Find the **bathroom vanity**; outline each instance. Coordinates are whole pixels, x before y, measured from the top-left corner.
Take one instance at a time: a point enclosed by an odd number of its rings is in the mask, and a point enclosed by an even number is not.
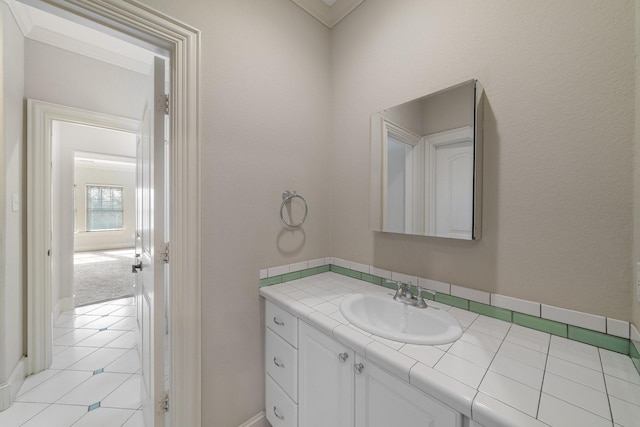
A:
[[[444,345],[416,345],[389,340],[369,333],[353,325],[340,313],[339,306],[345,296],[356,293],[375,293],[392,299],[393,290],[329,272],[260,289],[260,294],[266,299],[265,318],[266,417],[273,427],[325,427],[452,426],[463,427],[569,425],[567,419],[587,425],[614,425],[611,414],[617,398],[608,394],[604,386],[602,364],[599,372],[604,392],[596,395],[594,390],[564,379],[568,372],[579,372],[584,367],[567,359],[571,351],[601,357],[597,348],[563,339],[555,339],[544,333],[433,302],[428,302],[455,315],[466,332],[457,342]],[[581,394],[594,394],[593,407],[580,407]],[[568,395],[558,396],[552,381],[563,383],[557,390]],[[634,382],[640,385],[640,376],[631,370]],[[616,419],[615,425],[628,425],[621,417]],[[567,349],[567,355],[555,353],[556,349]],[[523,371],[531,371],[532,375],[525,378]],[[557,372],[561,364],[566,372]],[[514,359],[507,364],[504,356]],[[521,372],[514,368],[522,366]]]

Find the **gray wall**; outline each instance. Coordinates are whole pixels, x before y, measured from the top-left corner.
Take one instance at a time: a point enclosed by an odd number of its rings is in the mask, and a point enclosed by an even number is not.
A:
[[[23,245],[24,227],[26,223],[25,202],[26,185],[24,179],[25,152],[23,148],[24,129],[23,125],[24,109],[24,63],[23,59],[24,39],[6,3],[0,2],[2,63],[0,74],[0,109],[0,135],[2,146],[0,153],[0,336],[0,387],[6,382],[22,356],[26,352],[24,336],[26,331],[25,313],[26,293],[23,283],[27,279],[24,272],[25,246]],[[15,193],[19,200],[19,209],[15,213],[12,208],[12,198]]]
[[[332,153],[331,256],[474,288],[630,321],[630,284],[632,280],[633,180],[634,92],[634,4],[628,1],[582,0],[515,2],[508,0],[488,1],[367,0],[332,31],[332,64],[335,135]],[[484,176],[483,236],[479,242],[467,242],[369,232],[367,225],[368,185],[369,115],[373,112],[476,77],[486,90]]]

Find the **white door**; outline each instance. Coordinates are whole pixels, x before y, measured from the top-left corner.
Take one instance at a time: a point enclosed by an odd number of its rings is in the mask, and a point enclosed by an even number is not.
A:
[[[164,398],[164,288],[165,266],[161,253],[167,238],[165,234],[165,190],[164,167],[165,163],[164,122],[164,60],[156,58],[150,78],[154,85],[150,88],[137,147],[136,219],[136,257],[133,270],[136,271],[136,299],[138,330],[138,350],[140,355],[142,380],[141,395],[144,419],[146,427],[160,427],[164,425],[164,411],[161,403]]]
[[[354,352],[328,336],[303,322],[300,322],[299,347],[299,425],[306,427],[353,427],[354,387],[353,365],[355,356]]]
[[[404,427],[460,427],[462,423],[461,414],[428,396],[373,364],[357,356],[356,365],[356,394],[355,427],[387,427],[391,426]]]
[[[436,149],[435,154],[435,235],[442,237],[452,237],[466,239],[472,239],[473,193],[473,141],[439,145]]]

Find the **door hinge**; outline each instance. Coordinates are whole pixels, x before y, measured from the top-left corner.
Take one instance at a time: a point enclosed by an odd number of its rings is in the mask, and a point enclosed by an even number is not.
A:
[[[169,394],[167,393],[165,393],[160,403],[160,410],[164,412],[168,412],[169,410]]]
[[[169,113],[169,96],[168,94],[164,94],[164,102],[165,114],[168,115]]]
[[[166,242],[161,245],[160,252],[160,254],[161,258],[164,263],[169,263],[170,257],[170,246],[169,242]]]

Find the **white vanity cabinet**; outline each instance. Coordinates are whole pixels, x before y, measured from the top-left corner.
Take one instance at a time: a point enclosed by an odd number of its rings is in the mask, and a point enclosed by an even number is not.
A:
[[[265,308],[265,323],[267,327],[265,331],[265,368],[266,372],[265,385],[265,400],[266,418],[273,427],[298,427],[298,421],[298,333],[298,321],[295,316],[267,301]]]
[[[462,415],[405,382],[388,373],[325,334],[303,322],[299,322],[299,427],[387,427],[391,426],[406,427],[462,427]]]
[[[299,425],[306,427],[353,427],[354,413],[354,374],[353,367],[355,360],[355,353],[351,350],[323,333],[301,321],[299,327]]]
[[[462,425],[462,414],[450,408],[388,373],[374,364],[357,355],[355,363],[356,372],[355,379],[355,427],[387,427],[391,426],[414,427],[458,427]]]

